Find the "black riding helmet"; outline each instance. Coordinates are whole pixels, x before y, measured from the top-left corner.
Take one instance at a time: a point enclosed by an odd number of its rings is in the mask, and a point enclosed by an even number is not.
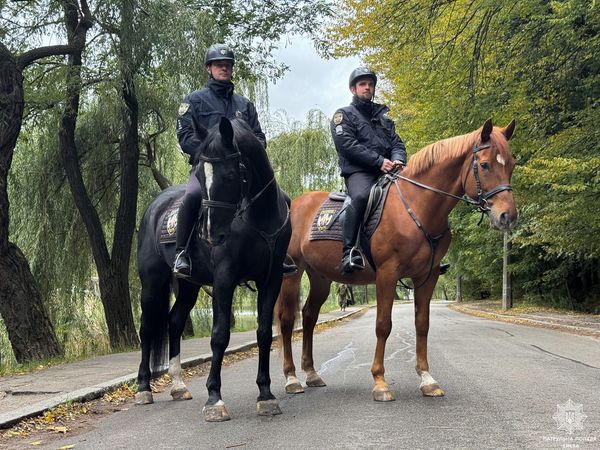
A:
[[[223,60],[230,60],[234,65],[235,61],[235,57],[233,51],[229,47],[224,44],[212,44],[208,49],[205,55],[204,62],[205,66],[208,65],[214,61]]]
[[[369,69],[365,67],[361,67],[354,69],[350,75],[349,80],[349,88],[355,85],[357,81],[361,78],[369,78],[373,79],[375,86],[377,83],[377,76],[374,72]]]

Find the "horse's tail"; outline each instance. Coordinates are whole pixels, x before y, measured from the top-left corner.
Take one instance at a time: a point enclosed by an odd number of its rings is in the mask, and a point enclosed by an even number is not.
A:
[[[170,290],[169,283],[166,283],[154,296],[153,301],[143,304],[142,309],[142,325],[145,329],[145,335],[150,351],[150,367],[154,377],[168,368],[168,346],[169,342],[168,333],[168,326]]]

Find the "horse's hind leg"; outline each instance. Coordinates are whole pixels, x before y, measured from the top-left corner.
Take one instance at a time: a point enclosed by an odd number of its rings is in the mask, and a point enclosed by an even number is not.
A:
[[[326,386],[326,384],[314,369],[313,350],[313,341],[314,329],[317,322],[320,309],[327,298],[330,291],[331,281],[320,275],[310,270],[307,270],[310,282],[310,290],[305,304],[302,310],[303,330],[302,369],[305,372],[307,377],[306,382],[307,386],[316,387]]]
[[[415,317],[416,339],[416,370],[421,378],[420,390],[424,396],[437,397],[444,396],[444,391],[433,378],[429,373],[429,368],[427,354],[427,343],[429,326],[430,304],[431,297],[437,281],[437,277],[432,276],[424,285],[415,289]]]
[[[292,337],[295,321],[296,312],[299,308],[299,301],[302,272],[299,267],[298,273],[283,279],[277,303],[277,316],[279,321],[283,352],[283,371],[286,378],[286,393],[291,394],[304,393],[304,388],[296,376],[296,374],[292,351]]]
[[[183,381],[181,373],[181,362],[180,358],[181,342],[181,336],[188,316],[196,301],[199,289],[199,287],[183,280],[179,280],[179,287],[176,301],[169,314],[169,353],[170,357],[169,364],[169,374],[172,378],[173,384],[170,394],[174,400],[188,400],[193,398]]]
[[[267,285],[259,286],[258,293],[258,317],[257,340],[259,351],[259,361],[257,378],[256,382],[259,389],[259,395],[257,399],[257,411],[259,415],[271,416],[281,414],[281,410],[275,397],[271,392],[270,365],[270,354],[273,332],[272,328],[273,320],[273,312],[279,289],[281,285],[282,275],[271,277]]]
[[[150,367],[151,361],[151,354],[154,350],[154,361],[159,361],[162,357],[163,343],[166,331],[169,302],[169,278],[161,280],[157,277],[142,276],[141,308],[142,312],[140,330],[141,352],[142,356],[138,373],[138,391],[135,397],[136,404],[145,404],[154,403],[150,385],[151,373]]]

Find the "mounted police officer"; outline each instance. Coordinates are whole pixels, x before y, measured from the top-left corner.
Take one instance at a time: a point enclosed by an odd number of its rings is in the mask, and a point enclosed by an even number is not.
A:
[[[352,251],[366,207],[371,188],[381,174],[396,169],[400,172],[405,165],[407,156],[404,143],[396,133],[394,122],[385,115],[389,110],[387,106],[373,102],[377,80],[376,74],[367,68],[361,67],[352,71],[349,80],[349,87],[353,97],[351,104],[336,111],[331,122],[331,131],[339,159],[339,166],[352,202],[346,209],[343,230],[343,244],[342,271],[346,273],[365,268],[360,253]]]
[[[190,164],[195,164],[196,154],[201,145],[201,141],[196,131],[201,126],[208,129],[218,124],[222,116],[230,119],[239,118],[246,121],[260,142],[266,147],[266,139],[260,125],[255,107],[248,99],[234,92],[234,85],[231,81],[235,59],[233,51],[227,46],[223,44],[214,44],[208,48],[203,62],[209,75],[207,86],[186,96],[179,108],[176,131],[181,150],[190,156],[189,160]],[[173,270],[176,276],[185,278],[191,276],[191,262],[186,250],[188,242],[198,216],[202,200],[200,183],[193,172],[189,179],[183,201],[178,213],[176,249],[176,255]]]

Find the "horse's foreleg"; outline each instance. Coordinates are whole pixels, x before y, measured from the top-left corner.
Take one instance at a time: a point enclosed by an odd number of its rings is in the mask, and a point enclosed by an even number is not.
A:
[[[313,351],[313,343],[314,329],[318,319],[318,315],[321,307],[327,298],[330,291],[331,281],[319,275],[309,271],[310,289],[308,297],[302,311],[303,329],[303,340],[302,359],[301,366],[307,377],[306,382],[307,386],[316,387],[326,386],[326,384],[314,368]]]
[[[273,312],[278,292],[280,288],[282,279],[282,273],[277,276],[272,276],[268,283],[263,286],[259,286],[258,293],[258,317],[257,340],[259,352],[259,360],[257,377],[256,382],[259,389],[259,395],[257,399],[257,411],[259,415],[271,416],[282,413],[277,400],[271,391],[270,366],[270,352],[271,348],[273,331],[272,327],[273,321]]]
[[[304,393],[304,388],[296,376],[292,350],[292,336],[294,327],[296,311],[298,310],[300,290],[300,286],[302,275],[300,270],[295,275],[284,278],[283,280],[277,303],[277,316],[279,321],[283,352],[283,371],[286,378],[286,383],[285,387],[288,394]]]
[[[174,400],[188,400],[193,398],[182,379],[182,373],[180,360],[181,336],[187,319],[194,305],[198,295],[199,287],[184,281],[180,280],[177,298],[175,303],[169,315],[169,370],[168,372],[172,379],[173,385],[170,393]]]
[[[211,339],[212,360],[210,372],[206,384],[208,392],[208,398],[203,409],[203,415],[205,420],[211,422],[231,420],[221,396],[221,371],[224,353],[229,343],[230,337],[231,310],[232,298],[235,288],[235,283],[215,280],[213,288],[212,308],[213,310],[213,325]],[[222,273],[231,273],[230,269],[222,268]]]
[[[432,276],[424,285],[415,289],[415,317],[416,339],[416,370],[421,378],[420,390],[424,396],[439,397],[444,395],[444,392],[433,377],[429,374],[429,367],[427,355],[427,343],[429,326],[430,304],[431,297],[437,281],[438,276]]]
[[[376,285],[377,305],[376,328],[376,333],[377,341],[375,354],[371,370],[374,381],[374,386],[372,392],[375,401],[391,401],[395,400],[384,377],[385,372],[384,361],[386,342],[391,332],[392,326],[392,321],[391,316],[396,284],[397,280],[397,275],[395,271],[382,266],[377,272]]]

